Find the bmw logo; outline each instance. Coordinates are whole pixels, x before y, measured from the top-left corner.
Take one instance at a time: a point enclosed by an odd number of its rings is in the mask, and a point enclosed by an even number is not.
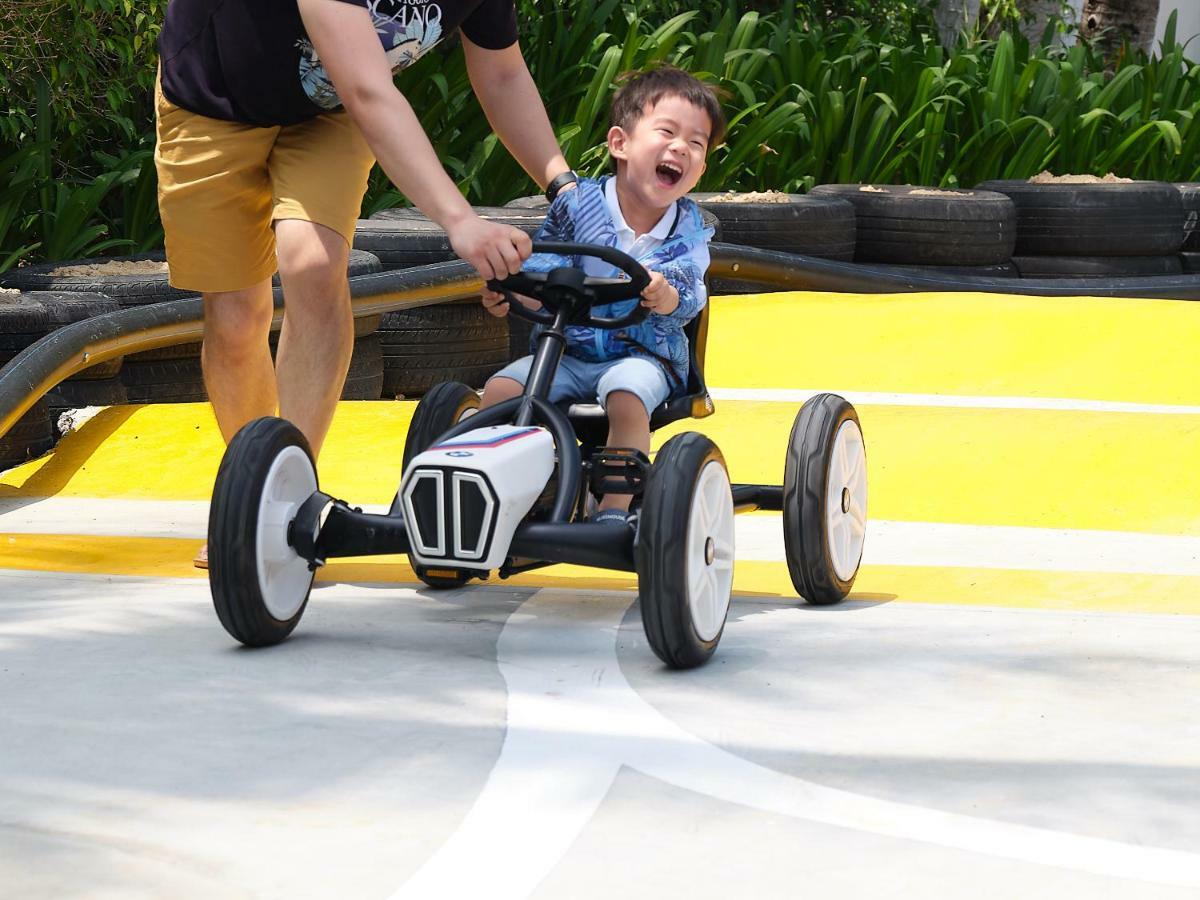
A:
[[[472,457],[473,453],[469,451],[451,451],[446,454],[450,457],[457,458]]]

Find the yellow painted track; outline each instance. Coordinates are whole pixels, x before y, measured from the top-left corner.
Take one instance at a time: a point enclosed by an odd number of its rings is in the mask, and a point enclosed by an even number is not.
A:
[[[1065,400],[1200,407],[1200,304],[1168,301],[932,294],[881,296],[794,293],[714,299],[706,375],[718,389],[784,392],[806,390],[1013,398]],[[1183,412],[934,406],[917,396],[911,404],[858,402],[868,450],[871,517],[883,520],[1200,536],[1200,415]],[[223,448],[208,406],[196,405],[109,408],[64,440],[54,454],[0,475],[0,498],[78,497],[186,501],[206,501]],[[1184,575],[1047,572],[865,565],[854,590],[858,599],[1200,613],[1200,578]],[[342,403],[321,460],[321,488],[353,503],[386,504],[395,491],[407,425],[415,403]],[[196,540],[7,533],[0,515],[0,568],[202,578],[190,565]],[[786,442],[798,404],[792,400],[717,400],[718,414],[701,422],[681,423],[656,435],[656,446],[678,430],[701,429],[720,444],[735,481],[780,483]],[[793,592],[784,563],[745,561],[737,563],[737,591],[790,598]],[[628,588],[634,580],[626,575],[558,567],[514,579],[515,584]],[[411,581],[411,570],[396,558],[331,563],[321,577],[351,581]]]

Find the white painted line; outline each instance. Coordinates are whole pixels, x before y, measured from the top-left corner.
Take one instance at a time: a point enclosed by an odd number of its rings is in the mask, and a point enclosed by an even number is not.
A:
[[[627,766],[680,788],[770,813],[991,856],[1145,882],[1200,887],[1200,855],[1131,844],[956,814],[835,789],[760,766],[704,741],[669,720],[639,696],[625,680],[617,659],[614,641],[629,600],[603,595],[584,605],[562,593],[543,590],[510,615],[498,641],[497,658],[508,688],[508,727],[500,756],[479,798],[450,839],[392,896],[394,900],[456,897],[525,898],[536,889],[591,820],[621,767]]]
[[[1062,398],[869,392],[830,390],[856,405],[870,405],[1024,410],[1049,410],[1170,415],[1200,415],[1200,406],[1157,404]],[[739,401],[778,402],[800,405],[810,398],[826,391],[795,389],[739,388],[710,388],[709,392],[714,400]]]
[[[1200,537],[1092,530],[1047,529],[1026,527],[869,520],[863,564],[987,569],[1200,576]],[[781,516],[741,516],[736,520],[737,560],[784,560]]]
[[[877,565],[1200,576],[1200,537],[1126,532],[870,520],[863,563]],[[208,503],[193,501],[144,501],[53,497],[34,501],[0,500],[0,533],[49,534],[206,539]],[[737,560],[781,562],[785,560],[781,515],[757,515],[736,517]],[[367,512],[385,513],[386,505],[364,506]]]

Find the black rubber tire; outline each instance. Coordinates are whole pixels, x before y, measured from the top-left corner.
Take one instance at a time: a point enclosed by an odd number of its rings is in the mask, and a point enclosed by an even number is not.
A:
[[[644,632],[652,650],[668,666],[675,669],[695,668],[710,659],[723,633],[723,627],[712,640],[704,641],[696,634],[687,597],[687,537],[693,496],[700,474],[707,463],[717,461],[724,467],[725,461],[718,447],[706,436],[696,432],[685,432],[669,439],[658,452],[645,487],[639,519],[635,559]]]
[[[114,377],[106,379],[79,381],[68,380],[61,383],[46,394],[46,401],[54,416],[68,409],[75,409],[92,406],[113,406],[128,403],[128,397],[125,387],[119,378]]]
[[[282,419],[265,417],[247,424],[234,437],[222,458],[213,489],[208,528],[209,574],[210,588],[217,616],[228,633],[242,644],[253,647],[269,646],[281,642],[293,631],[302,616],[308,601],[308,592],[295,614],[286,620],[276,619],[267,608],[260,588],[256,558],[257,517],[265,481],[272,465],[280,453],[290,446],[300,447],[312,463],[312,455],[305,437],[294,425]]]
[[[508,320],[487,314],[477,298],[398,311],[385,314],[378,333],[382,344],[384,371],[383,397],[392,398],[420,396],[442,381],[458,381],[479,389],[489,377],[509,362]]]
[[[1200,251],[1200,183],[1178,183],[1174,185],[1179,192],[1184,212],[1184,242],[1181,250],[1187,252],[1195,252]]]
[[[1200,252],[1185,252],[1180,254],[1180,259],[1184,273],[1191,274],[1200,274]]]
[[[0,472],[41,456],[53,448],[55,441],[55,436],[51,411],[44,398],[38,400],[8,431],[0,435]]]
[[[369,220],[358,220],[354,240],[354,248],[372,252],[380,261],[384,270],[395,270],[453,260],[457,258],[443,229],[414,208],[383,210],[374,214]],[[540,227],[545,215],[544,211],[516,211],[490,207],[475,207],[476,213],[491,221],[512,225],[531,235]]]
[[[0,276],[0,286],[15,288],[25,291],[51,291],[101,293],[114,299],[123,307],[136,306],[193,296],[199,292],[174,288],[169,285],[167,272],[150,275],[66,276],[53,275],[54,270],[76,265],[100,264],[115,261],[141,261],[164,262],[166,258],[162,251],[130,256],[93,258],[53,262],[9,271]],[[381,271],[382,266],[379,260],[368,252],[351,250],[347,274],[353,276]],[[279,277],[276,273],[272,284],[279,285]]]
[[[382,395],[384,380],[384,365],[380,340],[378,334],[370,334],[355,340],[353,354],[341,396],[342,400],[379,400]]]
[[[54,313],[41,298],[46,295],[40,292],[34,293],[26,292],[17,294],[0,294],[0,350],[22,349],[29,344],[23,338],[31,336],[35,339],[44,335],[55,327]]]
[[[407,433],[403,455],[403,471],[407,471],[410,461],[433,444],[439,437],[460,420],[468,410],[480,408],[480,396],[468,386],[458,382],[443,382],[435,386],[422,397],[415,411]],[[414,571],[420,580],[430,587],[441,590],[461,587],[476,574],[464,570],[439,567],[439,571],[451,571],[456,573],[453,577],[431,574],[429,569],[411,560]],[[401,508],[398,494],[393,500],[391,511],[394,516]]]
[[[698,192],[689,195],[705,212],[714,216],[720,223],[721,241],[728,243],[844,261],[852,261],[855,247],[855,211],[849,204],[836,198],[794,194],[786,194],[786,202],[728,202],[720,200],[729,193],[711,192]]]
[[[1105,184],[1030,184],[1025,181],[985,181],[976,189],[1002,193],[1013,199],[1017,212],[1017,241],[1013,256],[1163,256],[1178,253],[1183,245],[1186,218],[1180,191],[1173,184],[1147,181]]]
[[[831,184],[814,187],[811,195],[842,198],[852,203],[856,211],[857,237],[854,261],[923,266],[988,266],[1009,262],[1016,239],[1016,215],[1013,203],[1001,195],[980,191],[959,191],[907,186],[846,184]]]
[[[1015,256],[1013,261],[1022,278],[1112,278],[1181,275],[1184,271],[1181,257],[1177,254],[1168,256],[1146,257],[1117,256],[1099,257]]]
[[[58,328],[98,315],[120,309],[119,305],[109,297],[96,293],[77,293],[53,291],[34,291],[15,295],[0,295],[0,366],[5,365],[20,352]],[[70,376],[70,382],[112,378],[120,372],[123,357],[117,357],[97,364]]]
[[[129,357],[122,369],[120,377],[126,389],[128,402],[136,404],[157,403],[203,402],[207,400],[199,358],[138,362]]]
[[[844,581],[837,574],[830,556],[825,513],[825,499],[834,440],[842,423],[848,420],[859,423],[855,408],[842,397],[832,394],[819,394],[809,399],[797,415],[790,435],[785,464],[783,492],[783,521],[785,554],[793,586],[801,597],[812,605],[827,605],[839,602],[851,591],[855,575]]]

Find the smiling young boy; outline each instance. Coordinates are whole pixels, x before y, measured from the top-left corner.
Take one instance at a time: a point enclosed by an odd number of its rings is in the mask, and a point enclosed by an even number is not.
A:
[[[702,176],[708,151],[722,140],[726,125],[715,90],[684,71],[664,66],[632,76],[614,97],[607,145],[616,169],[615,177],[581,180],[577,189],[557,195],[535,240],[576,242],[612,246],[631,255],[651,272],[651,282],[639,297],[595,308],[596,316],[621,316],[639,302],[651,312],[643,323],[619,331],[568,326],[567,347],[550,389],[552,403],[599,402],[607,410],[610,426],[608,445],[649,451],[651,411],[687,386],[689,355],[684,327],[704,307],[707,297],[703,279],[709,263],[708,243],[714,231],[704,226],[697,205],[686,197]],[[483,397],[484,408],[521,394],[532,364],[531,355],[513,363],[488,380]],[[546,271],[562,266],[581,266],[589,276],[610,277],[619,273],[601,260],[538,254],[526,260],[525,270]],[[609,494],[601,499],[594,522],[629,522],[630,495]],[[507,304],[501,294],[485,293],[483,303],[495,315],[507,314]]]

